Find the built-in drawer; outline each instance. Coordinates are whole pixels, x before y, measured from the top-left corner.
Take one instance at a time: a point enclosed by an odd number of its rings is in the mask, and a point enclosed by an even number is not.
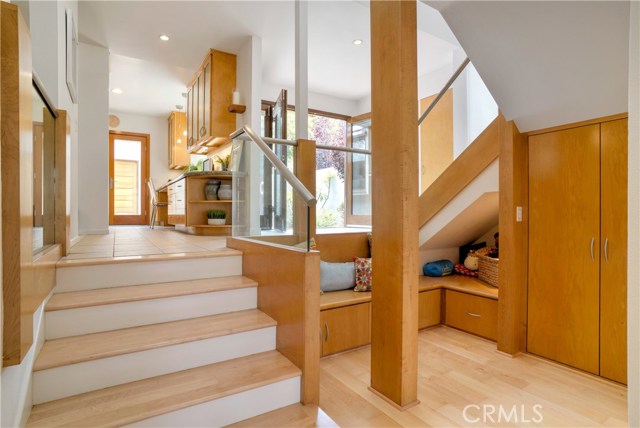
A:
[[[446,290],[446,300],[445,323],[450,326],[493,340],[497,340],[497,317],[498,309],[497,300],[487,298],[469,294]]]

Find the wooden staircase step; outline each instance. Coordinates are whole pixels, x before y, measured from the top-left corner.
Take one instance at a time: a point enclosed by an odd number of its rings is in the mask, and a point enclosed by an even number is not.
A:
[[[301,371],[277,351],[270,351],[210,365],[107,388],[34,406],[26,427],[57,427],[62,426],[105,427],[122,426],[163,414],[259,387],[301,375]]]
[[[248,310],[190,319],[103,332],[63,338],[46,341],[35,362],[33,370],[37,371],[87,361],[183,343],[228,335],[268,327],[275,326],[276,322],[265,314],[257,309]]]
[[[224,277],[193,280],[143,285],[129,286],[60,293],[54,294],[46,305],[45,311],[55,311],[78,308],[155,299],[236,289],[253,287],[258,286],[256,282],[243,276]]]

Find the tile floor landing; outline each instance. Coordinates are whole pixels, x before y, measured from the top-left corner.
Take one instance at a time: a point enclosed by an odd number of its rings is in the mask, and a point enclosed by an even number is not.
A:
[[[157,227],[153,230],[146,226],[111,226],[109,235],[84,235],[70,248],[70,254],[62,260],[141,256],[167,254],[205,252],[226,248],[226,237],[218,237],[196,236],[175,231],[172,227]]]

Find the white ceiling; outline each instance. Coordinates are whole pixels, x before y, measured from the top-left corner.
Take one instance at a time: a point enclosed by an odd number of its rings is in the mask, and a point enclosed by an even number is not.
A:
[[[294,87],[294,1],[79,1],[79,29],[81,41],[107,47],[111,51],[110,72],[111,87],[120,87],[124,92],[120,95],[110,94],[111,110],[157,115],[165,114],[179,103],[185,85],[209,48],[237,53],[251,34],[262,39],[262,74],[264,82],[283,87]],[[370,94],[369,1],[348,1],[313,1],[309,3],[309,89],[313,92],[347,100],[359,100]],[[460,49],[457,41],[438,12],[419,2],[419,76],[451,63],[453,50]],[[158,37],[168,33],[170,42],[162,42]],[[352,44],[357,37],[365,42],[360,47]]]
[[[607,1],[598,2],[590,1],[426,1],[432,6],[439,9],[470,58],[507,119],[513,119],[522,132],[624,112],[627,110],[628,80],[629,2]]]

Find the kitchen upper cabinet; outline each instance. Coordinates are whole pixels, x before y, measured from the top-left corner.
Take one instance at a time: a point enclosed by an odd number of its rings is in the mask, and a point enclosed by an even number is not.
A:
[[[236,85],[236,55],[214,50],[209,50],[196,74],[188,86],[187,115],[189,126],[188,148],[190,152],[197,152],[203,147],[208,147],[220,145],[216,140],[225,141],[236,128],[236,115],[228,111],[228,107],[232,102],[232,92]]]
[[[182,169],[189,165],[190,161],[190,155],[187,151],[187,141],[188,137],[187,124],[187,115],[183,112],[173,111],[168,118],[168,127],[169,131],[168,140],[168,165],[170,169]]]

